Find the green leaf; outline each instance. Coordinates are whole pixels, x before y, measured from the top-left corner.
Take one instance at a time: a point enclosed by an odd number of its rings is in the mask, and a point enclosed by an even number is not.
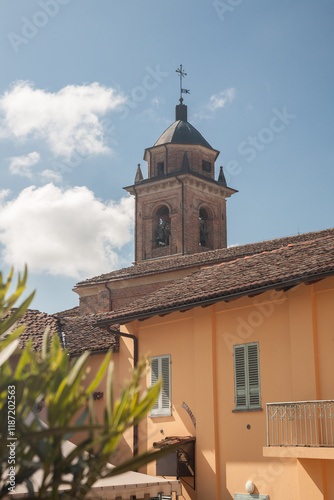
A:
[[[91,394],[96,388],[99,384],[102,378],[105,373],[111,358],[111,352],[110,350],[104,358],[103,362],[100,367],[94,379],[86,390],[87,394]]]
[[[10,357],[15,351],[17,348],[19,344],[19,340],[17,339],[13,341],[3,349],[0,353],[0,366],[2,366]]]

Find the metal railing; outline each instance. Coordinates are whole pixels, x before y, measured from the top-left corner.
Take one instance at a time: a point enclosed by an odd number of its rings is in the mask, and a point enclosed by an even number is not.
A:
[[[318,447],[322,446],[329,447],[334,447],[334,400],[325,400],[321,401],[310,401],[271,403],[266,403],[267,431],[267,446],[301,446]]]

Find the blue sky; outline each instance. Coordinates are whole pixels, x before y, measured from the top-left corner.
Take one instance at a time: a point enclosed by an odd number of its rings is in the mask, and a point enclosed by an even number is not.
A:
[[[179,81],[175,70],[182,63],[187,75],[183,85],[191,94],[185,96],[189,120],[219,153],[216,169],[223,164],[228,184],[240,192],[228,200],[228,245],[242,244],[333,227],[334,201],[333,89],[334,5],[331,1],[205,0],[119,0],[2,0],[0,7],[0,170],[0,268],[6,273],[11,263],[19,270],[26,261],[30,268],[29,287],[38,289],[32,306],[48,313],[78,305],[77,295],[71,289],[80,280],[131,264],[133,257],[133,203],[122,187],[132,184],[139,162],[146,177],[146,164],[143,160],[144,149],[151,146],[174,119],[174,108],[179,96]]]

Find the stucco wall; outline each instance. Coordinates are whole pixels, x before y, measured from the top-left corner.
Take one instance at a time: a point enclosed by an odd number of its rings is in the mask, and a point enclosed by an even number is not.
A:
[[[321,399],[334,399],[333,365],[334,355],[334,278],[309,285],[301,285],[286,292],[270,292],[204,308],[198,307],[187,311],[130,323],[122,327],[122,330],[137,335],[139,344],[139,357],[171,354],[171,383],[172,415],[167,417],[148,417],[139,425],[139,450],[143,450],[168,436],[185,436],[192,435],[196,437],[196,491],[184,485],[184,499],[203,499],[232,500],[235,492],[246,493],[245,482],[252,479],[256,487],[255,493],[267,494],[271,500],[318,500],[334,498],[334,460],[317,458],[309,451],[311,458],[293,458],[286,447],[271,447],[271,456],[263,456],[266,445],[266,403]],[[234,370],[233,345],[258,341],[261,388],[261,411],[234,412]],[[116,390],[129,376],[129,371],[133,365],[133,341],[121,339],[119,353],[114,355]],[[128,432],[121,441],[120,451],[115,457],[115,463],[131,455],[132,433]],[[96,372],[103,356],[91,356],[92,373]],[[150,464],[141,471],[155,475],[155,464]],[[96,402],[97,415],[102,416],[104,400]],[[183,404],[189,407],[196,419],[196,429]],[[149,386],[149,371],[145,382]],[[104,382],[99,390],[105,391]]]
[[[333,486],[333,464],[331,460],[287,458],[285,448],[280,448],[276,457],[263,457],[263,449],[266,445],[266,403],[271,402],[322,399],[333,399],[334,390],[333,375],[334,344],[333,319],[334,279],[328,279],[312,285],[301,285],[286,292],[270,292],[251,298],[245,298],[204,308],[196,308],[183,313],[176,313],[139,322],[137,326],[127,326],[130,331],[137,331],[141,355],[150,352],[152,356],[171,353],[172,393],[172,417],[150,418],[140,427],[149,444],[170,435],[196,435],[196,492],[187,487],[185,498],[232,499],[235,492],[245,493],[245,482],[252,479],[256,487],[255,492],[268,495],[271,500],[321,499],[330,497]],[[233,345],[259,342],[262,411],[234,413],[234,378]],[[189,407],[198,421],[196,430],[182,405],[184,401]],[[155,466],[147,467],[148,473],[155,473]]]

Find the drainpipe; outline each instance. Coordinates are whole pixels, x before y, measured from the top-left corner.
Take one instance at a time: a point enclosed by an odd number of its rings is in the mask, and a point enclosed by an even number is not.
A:
[[[133,355],[134,363],[134,368],[136,368],[138,363],[138,339],[135,335],[120,332],[116,334],[122,337],[129,338],[133,340],[134,346],[134,351]],[[138,453],[138,424],[134,426],[133,431],[133,456],[136,456]],[[110,334],[115,334],[115,332],[111,332],[110,325],[107,325],[107,329]]]
[[[109,287],[108,288],[108,283],[105,283],[105,287],[108,291],[109,299],[109,311],[112,311],[112,293]]]
[[[181,183],[182,187],[182,198],[181,196],[182,204],[182,255],[184,255],[184,185],[183,181],[176,176],[174,177]]]

